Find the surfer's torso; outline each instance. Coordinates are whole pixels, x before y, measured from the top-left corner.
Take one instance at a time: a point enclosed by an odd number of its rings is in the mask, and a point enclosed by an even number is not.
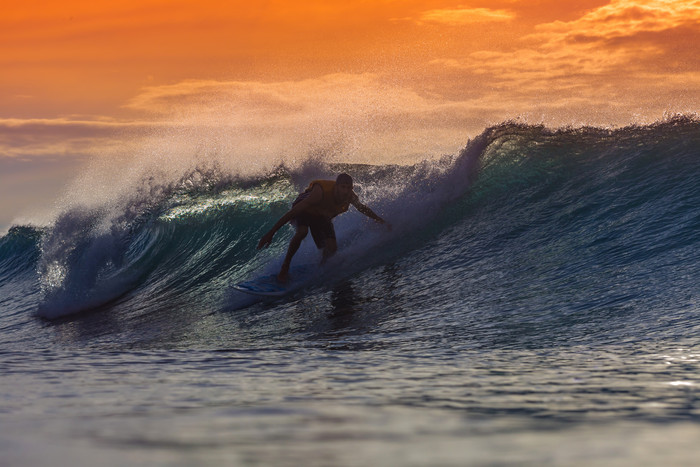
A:
[[[310,194],[315,185],[319,185],[324,193],[321,201],[309,207],[306,211],[308,214],[322,216],[329,219],[333,218],[342,213],[346,212],[349,208],[351,202],[339,202],[335,200],[334,190],[336,182],[331,180],[313,180],[303,194]]]

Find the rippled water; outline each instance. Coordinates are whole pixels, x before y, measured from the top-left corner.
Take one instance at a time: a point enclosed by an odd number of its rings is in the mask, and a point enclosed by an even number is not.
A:
[[[314,341],[308,348],[295,350],[65,351],[2,352],[2,449],[6,465],[123,465],[227,463],[234,465],[545,465],[560,464],[653,465],[663,462],[682,462],[695,460],[700,403],[697,397],[700,351],[651,343],[594,349],[583,347],[533,351],[421,351],[329,350],[320,347],[339,343]]]

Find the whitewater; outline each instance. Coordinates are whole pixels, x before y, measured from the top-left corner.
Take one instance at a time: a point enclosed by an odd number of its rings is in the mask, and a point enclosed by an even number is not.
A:
[[[700,428],[700,121],[694,116],[676,116],[651,124],[616,128],[557,128],[509,122],[487,128],[456,154],[411,165],[366,165],[323,161],[318,157],[256,175],[205,164],[171,178],[147,176],[97,203],[64,205],[49,225],[14,225],[0,239],[0,445],[6,465],[476,465],[686,465],[697,459]],[[304,288],[282,298],[265,300],[236,292],[230,285],[279,268],[293,229],[284,227],[267,250],[256,251],[257,242],[313,178],[334,178],[339,171],[352,174],[360,199],[393,225],[389,232],[352,209],[334,220],[340,250]],[[314,263],[321,257],[309,238],[295,257],[296,263]]]

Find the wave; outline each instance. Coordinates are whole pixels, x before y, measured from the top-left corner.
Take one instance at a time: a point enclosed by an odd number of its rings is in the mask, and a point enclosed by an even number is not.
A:
[[[344,214],[335,220],[341,252],[333,259],[341,279],[377,264],[387,264],[410,256],[430,243],[434,249],[439,267],[457,267],[467,275],[475,260],[460,258],[454,245],[467,245],[481,255],[507,250],[521,263],[512,265],[525,275],[539,272],[538,264],[565,271],[560,280],[575,280],[583,274],[595,275],[600,271],[642,270],[662,264],[658,287],[691,287],[688,277],[697,277],[700,201],[697,178],[700,173],[700,124],[695,117],[680,116],[650,125],[615,129],[581,128],[556,129],[508,122],[487,129],[456,155],[408,166],[327,165],[314,161],[295,169],[281,168],[261,178],[244,178],[215,169],[197,169],[174,181],[145,178],[135,191],[96,208],[74,207],[61,213],[51,226],[39,229],[26,226],[13,227],[0,241],[0,286],[8,290],[31,275],[39,285],[35,307],[39,316],[52,319],[103,306],[117,306],[142,314],[186,302],[212,306],[230,299],[226,291],[231,283],[278,267],[291,232],[280,232],[269,251],[256,252],[257,240],[288,207],[295,195],[313,178],[330,177],[342,170],[354,175],[361,199],[393,224],[391,233],[375,227],[357,213]],[[309,242],[305,242],[295,261],[316,261],[317,253]],[[543,257],[529,259],[524,252],[537,250]]]
[[[36,228],[29,226],[16,226],[11,228],[7,234],[0,239],[0,277],[4,277],[19,274],[30,269],[36,262],[39,257],[40,253],[38,245],[42,235],[41,229]]]

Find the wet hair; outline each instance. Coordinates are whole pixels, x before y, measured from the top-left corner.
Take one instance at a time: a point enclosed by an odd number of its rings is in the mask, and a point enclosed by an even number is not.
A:
[[[341,184],[348,184],[352,186],[353,184],[353,180],[351,176],[346,173],[342,173],[338,175],[336,179],[336,183]]]

